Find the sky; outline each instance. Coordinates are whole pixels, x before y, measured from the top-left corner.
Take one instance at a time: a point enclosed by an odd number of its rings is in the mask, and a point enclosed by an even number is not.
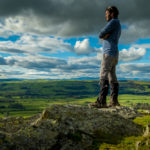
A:
[[[118,79],[129,79],[150,80],[150,17],[149,0],[72,0],[0,0],[0,79],[16,78],[23,79],[95,79],[99,77],[100,66],[102,58],[102,42],[98,37],[101,30],[107,23],[105,19],[105,11],[106,7],[113,5],[117,6],[120,12],[119,19],[121,24],[122,30],[121,36],[119,42],[119,62],[117,66],[117,75]]]

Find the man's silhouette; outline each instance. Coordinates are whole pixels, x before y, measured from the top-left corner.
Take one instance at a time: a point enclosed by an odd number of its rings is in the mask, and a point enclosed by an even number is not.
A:
[[[100,92],[99,97],[98,97],[96,102],[92,103],[89,104],[90,107],[94,107],[99,108],[116,106],[120,106],[120,105],[118,101],[118,96],[119,86],[116,75],[116,66],[118,62],[119,53],[118,48],[118,43],[121,33],[121,27],[120,22],[118,18],[119,12],[116,6],[111,6],[107,8],[106,7],[105,16],[107,22],[108,22],[104,28],[101,31],[99,35],[99,37],[102,41],[103,39],[103,58],[101,63],[100,78]],[[106,101],[106,97],[108,93],[109,84],[111,86],[110,103],[107,107]]]

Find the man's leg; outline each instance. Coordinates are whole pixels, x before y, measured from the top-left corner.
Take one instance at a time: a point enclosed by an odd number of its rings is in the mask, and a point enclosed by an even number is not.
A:
[[[119,86],[119,84],[117,80],[116,71],[116,66],[118,62],[118,59],[115,59],[114,57],[113,66],[111,70],[108,75],[109,81],[111,87],[110,98],[110,105],[109,103],[108,107],[116,106],[120,106],[119,102],[118,101]]]
[[[120,106],[119,102],[118,101],[119,85],[118,83],[112,83],[111,85],[111,89],[110,102],[109,106],[111,107],[112,106]]]
[[[102,79],[100,79],[100,91],[98,99],[97,97],[97,102],[102,106],[107,106],[106,103],[106,98],[108,94],[109,83],[108,80]]]
[[[109,71],[110,73],[111,68],[112,56],[110,56],[106,54],[105,55],[104,53],[103,58],[101,65],[100,76],[100,90],[99,97],[98,97],[96,102],[95,103],[91,103],[90,106],[93,107],[101,108],[102,107],[107,107],[106,103],[106,99],[108,92],[109,85],[108,76]]]

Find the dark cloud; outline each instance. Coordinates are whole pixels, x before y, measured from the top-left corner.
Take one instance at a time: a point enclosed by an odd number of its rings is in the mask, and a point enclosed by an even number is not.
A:
[[[12,66],[20,67],[28,69],[32,69],[44,71],[48,71],[52,68],[56,68],[62,65],[66,65],[68,63],[65,60],[56,58],[49,57],[39,56],[30,56],[25,57],[17,56],[10,56],[8,57],[7,57],[5,61],[7,62],[7,65]],[[36,57],[36,61],[35,58],[35,57]]]
[[[15,76],[13,77],[20,75],[24,75],[24,72],[13,70],[10,69],[9,71],[9,69],[5,70],[4,69],[0,69],[0,76],[3,76],[4,78],[9,77],[13,75]]]
[[[95,57],[70,58],[68,60],[43,56],[38,55],[35,57],[30,55],[25,57],[19,56],[12,56],[6,57],[4,58],[0,57],[1,66],[0,73],[3,75],[1,76],[14,77],[16,73],[17,78],[18,77],[27,78],[50,78],[57,79],[61,78],[62,79],[66,79],[82,77],[97,77],[99,76],[100,66],[100,62],[95,55]],[[125,77],[127,78],[136,77],[145,78],[149,78],[150,73],[150,64],[146,63],[124,63],[117,66],[117,73],[119,78]],[[6,67],[2,65],[7,65],[7,67]]]
[[[19,54],[26,53],[26,51],[18,49],[10,48],[5,48],[7,47],[3,48],[5,47],[0,47],[0,51],[4,53],[6,53],[13,54],[11,53],[15,54],[13,53]]]
[[[68,72],[68,71],[79,70],[77,71],[81,70],[84,70],[89,69],[89,70],[93,69],[91,70],[99,69],[99,66],[100,62],[97,57],[97,56],[93,57],[89,57],[75,58],[70,58],[68,61],[67,65],[66,65],[61,68],[59,69],[61,69]]]
[[[89,65],[88,63],[86,64],[81,64],[83,65],[75,64],[69,64],[64,66],[60,68],[58,68],[66,72],[77,71],[81,70],[82,71],[87,69],[90,70],[92,69],[92,71],[94,67],[95,70],[99,69],[99,66],[95,65]]]
[[[31,36],[24,37],[18,41],[13,43],[0,43],[0,51],[4,53],[11,53],[19,54],[23,53],[27,54],[30,52],[56,52],[60,50],[65,51],[74,52],[78,54],[86,54],[96,51],[91,49],[90,44],[81,42],[72,49],[71,45],[64,44],[63,39],[65,38],[60,38],[60,41],[47,38],[44,38],[45,35],[54,35],[53,37],[57,36],[66,37],[83,36],[95,34],[98,35],[102,27],[106,24],[105,17],[105,8],[110,5],[115,5],[119,8],[120,12],[120,16],[119,17],[122,24],[126,27],[122,32],[121,38],[121,42],[132,42],[136,40],[136,39],[150,37],[150,30],[149,26],[150,22],[149,17],[150,11],[149,7],[150,5],[150,1],[134,0],[87,0],[0,0],[0,28],[1,30],[0,35],[8,37],[8,36],[16,34],[23,35],[22,33],[31,33]],[[86,58],[73,60],[67,60],[41,56],[40,57],[36,55],[32,57],[30,56],[26,57],[12,56],[5,58],[0,57],[0,65],[8,65],[8,67],[17,68],[21,68],[24,70],[31,71],[31,75],[34,74],[31,70],[35,70],[35,75],[37,75],[43,71],[43,76],[49,75],[49,73],[54,76],[64,74],[64,76],[70,72],[74,75],[81,76],[89,75],[89,73],[99,72],[100,58],[98,60],[95,58]],[[145,50],[140,50],[138,51],[130,51],[123,53],[122,51],[120,57],[122,61],[128,61],[137,60],[141,58],[145,55]],[[134,70],[134,74],[138,73],[143,68],[149,72],[148,67],[131,65],[122,65],[122,70],[128,69],[125,72],[132,72],[132,68]],[[32,38],[33,33],[38,34],[44,35],[39,38],[37,37]]]
[[[128,63],[124,64],[120,64],[119,68],[120,74],[119,76],[122,77],[120,76],[124,76],[126,78],[140,78],[141,80],[148,79],[149,79],[150,73],[150,64],[148,63]]]
[[[11,56],[4,58],[0,58],[1,63],[2,61],[1,65],[8,65],[8,67],[12,67],[21,68],[38,71],[42,72],[43,71],[48,73],[51,72],[55,73],[54,69],[55,70],[59,70],[59,73],[67,73],[75,71],[76,73],[80,71],[81,72],[85,72],[83,71],[90,72],[87,70],[93,70],[97,73],[99,70],[99,63],[100,63],[97,57],[85,57],[77,59],[73,58],[71,58],[68,60],[57,58],[48,57],[44,56],[37,55],[35,60],[35,57],[30,55],[25,57],[19,56]]]
[[[144,74],[145,73],[149,73],[150,71],[150,64],[148,63],[128,63],[126,64],[121,64],[120,66],[123,71],[132,72],[136,72],[141,74],[142,76],[142,72]]]
[[[7,63],[5,59],[4,58],[0,56],[0,65],[7,65]]]
[[[105,0],[92,0],[94,1],[86,0],[46,0],[12,0],[14,1],[6,0],[0,0],[0,13],[1,17],[14,16],[20,15],[29,17],[32,13],[31,19],[29,22],[31,28],[26,30],[45,34],[51,34],[61,36],[77,36],[91,34],[97,34],[104,25],[105,23],[104,12],[106,7],[110,5],[115,5],[119,8],[120,12],[120,19],[122,23],[130,27],[130,25],[137,27],[139,35],[131,29],[129,32],[126,29],[125,37],[123,34],[123,38],[127,38],[130,34],[130,40],[134,40],[140,36],[145,37],[149,36],[149,30],[148,26],[150,23],[149,17],[150,11],[149,7],[150,1],[134,0]],[[38,22],[33,22],[34,18]],[[126,40],[128,39],[123,39]]]

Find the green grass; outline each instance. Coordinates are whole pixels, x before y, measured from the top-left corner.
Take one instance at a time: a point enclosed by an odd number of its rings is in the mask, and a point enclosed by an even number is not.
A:
[[[19,99],[19,97],[13,97],[14,101],[21,104],[25,107],[25,110],[22,110],[22,111],[18,109],[19,115],[20,116],[26,116],[24,112],[28,113],[28,115],[33,114],[37,111],[41,111],[45,108],[52,104],[71,104],[84,105],[84,106],[91,102],[97,101],[96,100],[97,97],[83,98],[80,99],[76,98],[69,98],[63,99],[59,98],[52,100],[54,99],[44,98],[46,99],[40,98],[31,98]],[[132,95],[122,94],[124,95],[119,95],[119,101],[121,105],[127,106],[131,107],[133,104],[140,103],[149,103],[150,105],[150,96],[140,95]],[[9,102],[5,101],[7,102],[2,102],[1,101],[0,106],[5,106],[5,108],[1,108],[0,111],[0,117],[4,117],[6,116],[6,112],[9,112],[9,116],[16,116],[18,113],[17,114],[17,109],[14,109],[8,108],[8,105],[12,102]],[[107,98],[107,103],[109,103],[109,95]],[[14,103],[13,101],[12,103]]]
[[[150,115],[146,115],[144,116],[135,118],[134,121],[136,124],[139,124],[145,127],[149,124],[150,124]]]

